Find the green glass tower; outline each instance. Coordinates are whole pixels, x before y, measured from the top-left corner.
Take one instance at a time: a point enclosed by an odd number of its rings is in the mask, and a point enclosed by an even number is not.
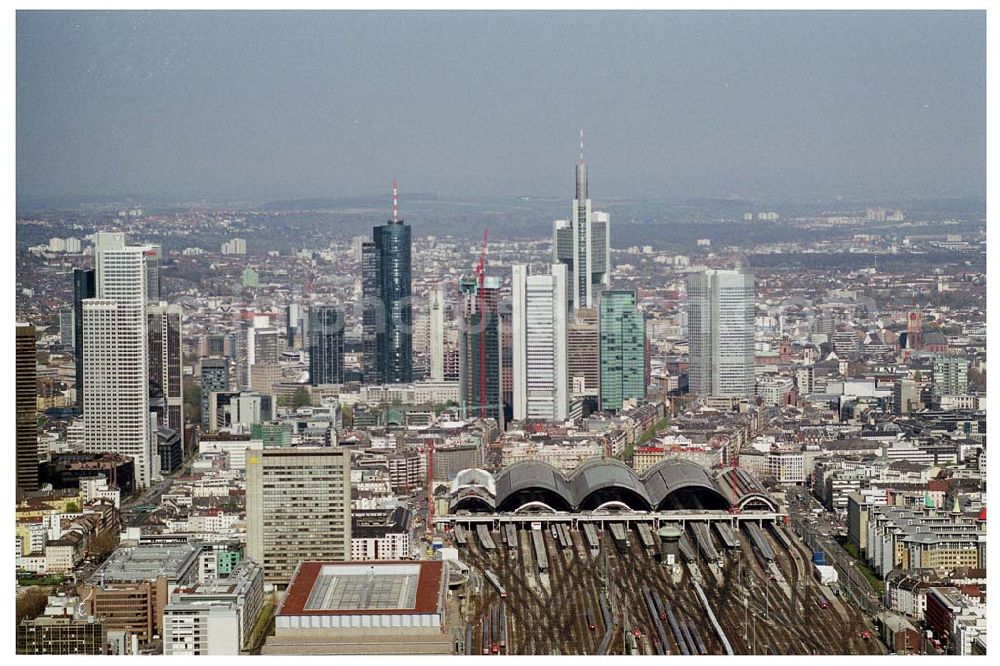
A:
[[[621,410],[624,400],[645,398],[645,322],[643,316],[637,309],[636,292],[627,290],[608,290],[601,295],[599,320],[600,330],[600,407],[605,410]]]

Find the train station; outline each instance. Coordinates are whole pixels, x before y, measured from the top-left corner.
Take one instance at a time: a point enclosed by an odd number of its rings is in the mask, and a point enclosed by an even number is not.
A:
[[[524,462],[506,468],[494,477],[483,470],[464,470],[453,481],[447,514],[436,516],[435,523],[453,545],[466,582],[455,588],[457,618],[450,622],[455,652],[467,654],[650,654],[881,654],[885,647],[872,638],[873,624],[841,596],[837,585],[815,578],[811,552],[791,531],[782,507],[750,473],[736,467],[713,471],[690,462],[666,461],[641,474],[614,460],[593,460],[567,475],[542,462]]]

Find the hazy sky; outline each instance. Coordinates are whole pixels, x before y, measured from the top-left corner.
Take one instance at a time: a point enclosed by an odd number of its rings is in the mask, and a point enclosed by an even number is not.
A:
[[[381,193],[398,176],[403,203],[406,191],[475,196],[513,195],[572,196],[578,128],[585,128],[592,198],[724,196],[986,196],[985,12],[910,12],[603,13],[19,12],[17,19],[17,191],[20,196],[125,194],[272,199]]]

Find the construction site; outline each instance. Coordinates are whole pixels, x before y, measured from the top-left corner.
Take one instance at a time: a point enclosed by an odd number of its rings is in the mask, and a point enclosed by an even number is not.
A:
[[[868,618],[811,575],[811,553],[778,522],[731,521],[670,523],[661,520],[655,532],[652,522],[628,522],[610,514],[605,521],[552,520],[533,521],[526,518],[493,524],[457,525],[448,533],[469,573],[455,593],[457,617],[449,620],[459,654],[553,655],[588,654],[690,655],[703,654],[886,654]]]

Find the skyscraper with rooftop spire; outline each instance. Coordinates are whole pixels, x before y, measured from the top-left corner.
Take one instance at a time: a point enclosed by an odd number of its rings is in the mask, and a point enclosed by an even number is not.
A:
[[[412,326],[411,237],[410,228],[398,215],[397,183],[394,178],[392,218],[385,224],[373,228],[373,241],[364,243],[362,249],[363,327],[363,357],[364,379],[366,383],[407,383],[412,381]]]
[[[567,291],[568,307],[574,310],[593,307],[600,293],[610,285],[610,222],[608,213],[593,210],[590,198],[587,166],[584,160],[583,130],[580,130],[580,148],[579,161],[576,167],[576,185],[571,220],[556,220],[553,225],[553,262],[565,264],[569,278]]]

